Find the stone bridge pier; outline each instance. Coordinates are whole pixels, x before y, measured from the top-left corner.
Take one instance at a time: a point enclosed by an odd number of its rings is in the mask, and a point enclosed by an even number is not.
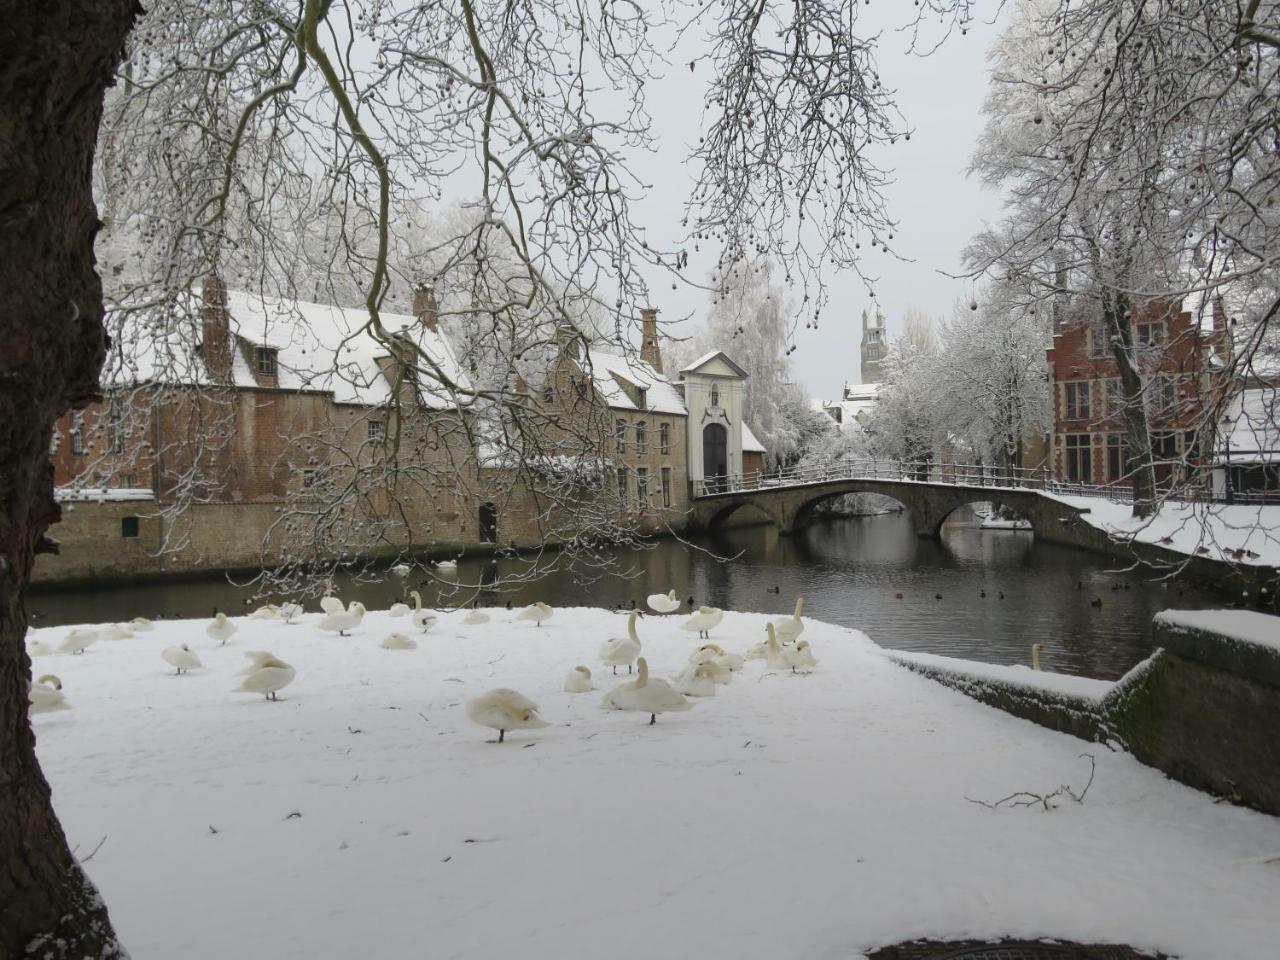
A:
[[[884,479],[848,479],[717,494],[695,498],[689,524],[695,530],[714,530],[739,509],[749,505],[769,517],[783,534],[790,534],[806,525],[817,505],[835,497],[856,493],[872,493],[890,497],[905,506],[918,536],[934,538],[940,536],[942,524],[957,508],[976,502],[988,502],[1007,508],[1029,521],[1036,536],[1049,541],[1097,548],[1105,537],[1078,518],[1086,511],[1057,500],[1039,490]]]

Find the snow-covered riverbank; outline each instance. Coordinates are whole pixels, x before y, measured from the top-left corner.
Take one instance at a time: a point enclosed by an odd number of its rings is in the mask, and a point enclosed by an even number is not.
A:
[[[560,610],[540,628],[499,610],[490,625],[467,626],[452,612],[410,651],[380,650],[379,640],[408,622],[372,612],[350,638],[320,632],[313,612],[294,625],[243,619],[226,648],[205,637],[205,621],[168,621],[130,639],[98,643],[82,656],[39,656],[34,671],[61,675],[72,709],[34,716],[40,754],[68,835],[83,855],[107,838],[88,864],[135,959],[253,957],[615,957],[849,958],[860,950],[913,937],[1018,935],[1132,943],[1192,960],[1258,960],[1279,941],[1280,833],[1276,819],[1214,802],[1123,755],[1013,719],[894,665],[862,633],[810,620],[805,634],[820,662],[810,677],[770,672],[758,661],[691,711],[658,718],[601,710],[599,698],[615,681],[595,658],[602,640],[625,634],[625,618],[599,609]],[[512,686],[539,703],[551,728],[511,734],[501,746],[465,718],[464,700],[497,686]],[[278,704],[231,691],[248,650],[270,650],[299,671]],[[645,653],[657,674],[676,672],[698,642],[674,618],[650,616],[639,623]],[[1088,751],[1097,758],[1097,775],[1083,805],[994,811],[967,801],[1086,782]],[[711,638],[738,652],[764,638],[764,617],[729,613]],[[206,668],[180,677],[159,658],[162,647],[190,642]],[[579,662],[593,668],[597,692],[562,693],[564,673]],[[68,628],[32,631],[34,639],[56,645]]]

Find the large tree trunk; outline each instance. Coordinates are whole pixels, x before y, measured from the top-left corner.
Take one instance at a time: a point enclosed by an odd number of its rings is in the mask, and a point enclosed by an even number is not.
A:
[[[1147,411],[1143,396],[1144,385],[1137,361],[1134,331],[1127,298],[1108,292],[1103,294],[1103,312],[1114,359],[1117,364],[1124,400],[1124,418],[1128,443],[1127,470],[1131,479],[1133,498],[1133,515],[1144,519],[1156,509],[1156,492],[1154,462]]]
[[[122,955],[102,901],[72,855],[52,806],[50,790],[35,757],[35,739],[26,713],[30,663],[25,651],[24,597],[36,552],[53,548],[44,533],[57,518],[49,455],[51,431],[59,415],[94,398],[105,346],[101,284],[94,268],[93,240],[99,226],[91,192],[91,166],[104,98],[138,8],[136,0],[0,0],[0,957],[108,957]]]

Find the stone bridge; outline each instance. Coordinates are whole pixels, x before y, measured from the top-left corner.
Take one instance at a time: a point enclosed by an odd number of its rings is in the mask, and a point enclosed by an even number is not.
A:
[[[938,538],[944,520],[958,508],[977,502],[988,502],[1012,511],[1030,523],[1036,536],[1046,540],[1095,547],[1095,530],[1078,519],[1086,510],[1066,504],[1039,489],[1023,486],[1006,486],[991,482],[964,482],[963,476],[934,480],[866,476],[834,477],[811,473],[804,475],[759,478],[755,481],[729,483],[729,490],[703,489],[693,499],[689,525],[696,530],[714,530],[739,509],[749,506],[769,517],[782,533],[790,534],[806,525],[818,503],[848,494],[877,494],[893,498],[905,507],[919,536]]]

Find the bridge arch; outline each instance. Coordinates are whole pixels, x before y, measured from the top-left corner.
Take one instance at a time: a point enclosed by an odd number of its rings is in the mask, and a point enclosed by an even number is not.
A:
[[[857,494],[875,495],[893,501],[901,511],[914,515],[910,497],[898,497],[896,493],[877,490],[838,490],[821,492],[798,504],[793,510],[788,527],[789,531],[798,530],[809,524],[813,518],[814,512],[821,504],[840,497]]]
[[[1023,521],[1029,525],[1027,532],[1036,533],[1036,524],[1023,510],[1019,510],[1017,503],[1010,504],[995,491],[985,495],[977,491],[970,491],[967,496],[963,496],[946,511],[937,522],[935,536],[941,537],[942,528],[959,510],[983,503],[990,504],[994,512],[1006,512],[1013,515],[1015,519]]]
[[[787,519],[782,516],[767,503],[751,497],[742,497],[727,500],[708,516],[705,526],[709,530],[716,530],[724,527],[730,518],[744,511],[758,518],[762,522],[770,522],[781,529],[790,529],[783,527]]]

